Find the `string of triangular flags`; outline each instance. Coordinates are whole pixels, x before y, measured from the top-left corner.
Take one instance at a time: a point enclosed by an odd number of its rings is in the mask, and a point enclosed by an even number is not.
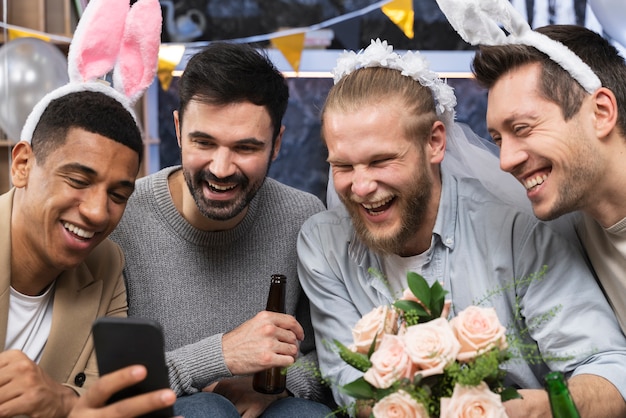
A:
[[[380,10],[411,40],[414,36],[414,17],[413,0],[385,0],[379,1],[359,10],[348,13],[311,26],[284,30],[267,34],[235,39],[231,39],[232,42],[249,43],[269,41],[273,47],[279,50],[296,73],[299,72],[300,61],[305,45],[305,38],[307,33],[332,26],[342,22],[362,16],[375,10]],[[163,89],[168,89],[172,79],[172,72],[180,62],[184,54],[185,48],[198,48],[211,43],[207,41],[200,41],[181,44],[162,44],[159,54],[158,69],[157,76]],[[72,38],[47,33],[0,22],[0,28],[5,28],[8,33],[8,39],[12,40],[21,37],[35,37],[48,42],[53,41],[59,43],[70,43]]]

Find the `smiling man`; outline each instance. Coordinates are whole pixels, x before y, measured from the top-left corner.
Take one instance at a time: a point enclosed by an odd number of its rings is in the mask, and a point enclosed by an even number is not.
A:
[[[524,399],[505,402],[507,416],[521,418],[550,416],[549,400],[542,386],[543,376],[552,369],[564,372],[569,377],[569,386],[583,417],[623,417],[626,409],[623,397],[626,393],[626,341],[607,302],[579,250],[551,228],[520,207],[509,205],[489,191],[481,178],[470,177],[463,168],[455,166],[460,154],[474,153],[464,131],[453,120],[455,99],[451,88],[441,81],[419,56],[410,52],[401,56],[392,52],[388,44],[374,41],[364,52],[343,54],[335,69],[335,85],[331,88],[322,111],[322,129],[336,192],[343,205],[312,216],[303,226],[298,240],[299,272],[303,289],[309,297],[321,372],[332,384],[336,402],[349,406],[353,400],[339,387],[360,378],[363,373],[344,362],[331,344],[334,339],[349,347],[352,343],[351,331],[358,320],[376,307],[393,303],[407,287],[407,271],[419,273],[431,283],[439,281],[452,301],[452,316],[478,301],[495,308],[501,322],[515,335],[514,340],[534,349],[533,353],[544,357],[540,362],[523,354],[506,366],[506,383],[520,389]],[[490,177],[504,176],[495,164]],[[542,278],[529,279],[547,267]],[[363,409],[358,416],[369,417],[369,410]],[[497,160],[492,153],[488,161]]]
[[[129,295],[129,315],[155,319],[163,325],[171,385],[180,396],[175,406],[175,412],[186,417],[326,416],[331,409],[311,400],[323,400],[324,389],[312,372],[317,363],[307,299],[301,290],[297,274],[296,238],[300,227],[307,218],[325,207],[314,195],[288,187],[266,176],[270,165],[278,154],[284,129],[282,121],[288,102],[288,87],[282,75],[267,58],[246,44],[214,43],[190,59],[180,80],[180,110],[173,114],[183,165],[166,168],[139,181],[122,220],[111,237],[124,248],[127,264],[124,271]],[[260,394],[253,390],[251,374],[267,368],[290,366],[299,358],[309,366],[290,368],[287,372],[287,390],[277,395]],[[287,276],[286,314],[264,311],[271,275],[278,273]]]
[[[65,417],[79,400],[78,395],[96,381],[98,373],[91,335],[92,321],[101,316],[126,316],[127,305],[122,273],[124,260],[120,248],[106,238],[119,222],[129,197],[133,191],[143,149],[141,135],[133,117],[120,102],[108,95],[92,91],[78,91],[51,100],[41,115],[32,135],[15,145],[12,154],[11,176],[14,187],[0,198],[0,382],[0,416]],[[148,410],[165,405],[163,400],[156,400]],[[82,410],[93,402],[86,398],[80,405]]]
[[[577,56],[599,80],[600,87],[586,91],[577,79],[551,57],[530,46],[512,45],[481,47],[472,64],[477,80],[488,89],[487,124],[492,137],[500,147],[501,168],[514,176],[525,186],[535,214],[539,219],[550,220],[570,212],[581,211],[583,215],[578,229],[581,240],[624,331],[626,330],[626,197],[624,159],[626,151],[626,65],[624,59],[610,43],[598,34],[583,27],[564,25],[551,25],[536,30],[559,43]]]

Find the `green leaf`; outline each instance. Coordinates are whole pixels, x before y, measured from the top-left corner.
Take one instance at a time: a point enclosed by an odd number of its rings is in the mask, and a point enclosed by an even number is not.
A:
[[[368,350],[367,356],[368,360],[372,355],[376,349],[377,344],[378,332],[374,337],[370,346]]]
[[[426,306],[430,306],[431,300],[431,295],[430,288],[426,280],[420,275],[414,272],[407,272],[407,279],[409,288],[417,299],[418,299]]]
[[[430,317],[430,314],[419,304],[417,302],[405,300],[397,300],[394,304],[395,307],[405,312],[413,312],[417,315],[421,317]]]
[[[514,399],[521,399],[523,398],[519,392],[515,388],[511,387],[506,387],[500,394],[502,402],[503,402]]]
[[[362,376],[360,378],[341,387],[341,390],[348,395],[357,399],[371,399],[375,397],[375,390]]]
[[[335,345],[338,347],[340,356],[346,363],[360,371],[365,372],[371,367],[371,363],[368,357],[360,353],[354,352],[337,340],[334,340]]]
[[[442,312],[445,301],[445,297],[448,292],[444,289],[438,281],[435,281],[430,289],[431,295],[432,300],[431,301],[430,309],[432,313],[433,318],[437,318],[441,316],[441,312]]]

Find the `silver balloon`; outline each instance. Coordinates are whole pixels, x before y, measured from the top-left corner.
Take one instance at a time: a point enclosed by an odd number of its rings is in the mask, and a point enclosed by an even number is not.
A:
[[[52,44],[36,38],[25,37],[9,41],[0,48],[0,127],[10,139],[17,141],[27,117],[36,103],[49,92],[68,83],[67,60],[65,56],[57,47]]]

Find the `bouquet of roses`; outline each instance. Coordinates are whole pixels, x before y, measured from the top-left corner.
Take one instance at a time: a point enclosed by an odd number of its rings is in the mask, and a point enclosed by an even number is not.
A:
[[[517,390],[503,387],[504,372],[498,366],[510,357],[507,351],[506,329],[501,325],[493,308],[470,306],[449,321],[445,318],[449,307],[444,300],[446,292],[437,281],[430,288],[424,277],[412,272],[407,275],[409,287],[393,305],[377,307],[361,319],[352,330],[354,345],[347,347],[335,340],[341,359],[364,373],[362,377],[342,387],[343,391],[358,400],[358,407],[370,407],[375,418],[394,417],[506,417],[502,401],[519,397]]]

